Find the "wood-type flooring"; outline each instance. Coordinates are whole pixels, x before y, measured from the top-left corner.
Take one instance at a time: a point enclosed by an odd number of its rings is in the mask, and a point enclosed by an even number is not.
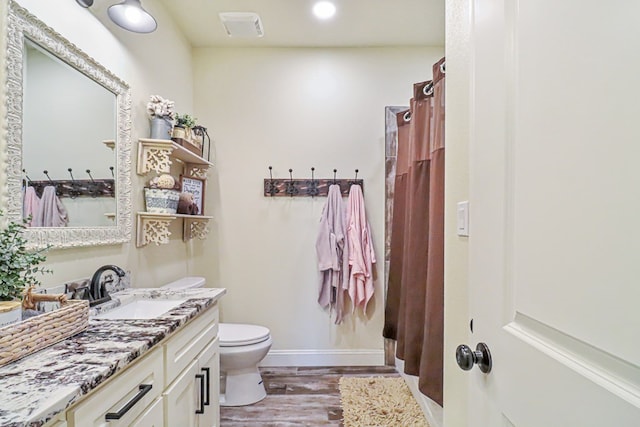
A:
[[[340,406],[339,379],[343,376],[375,377],[380,376],[399,376],[394,367],[388,366],[359,366],[355,367],[291,367],[261,368],[261,373],[267,393],[267,398],[255,404],[241,407],[221,407],[221,427],[255,427],[328,426],[341,426],[342,412]]]

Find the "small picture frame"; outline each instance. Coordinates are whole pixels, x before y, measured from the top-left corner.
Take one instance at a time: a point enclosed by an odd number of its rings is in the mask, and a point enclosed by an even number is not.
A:
[[[204,207],[205,187],[206,179],[200,178],[180,175],[181,189],[181,193],[189,193],[193,194],[194,201],[198,208],[198,212],[197,215],[204,215]]]

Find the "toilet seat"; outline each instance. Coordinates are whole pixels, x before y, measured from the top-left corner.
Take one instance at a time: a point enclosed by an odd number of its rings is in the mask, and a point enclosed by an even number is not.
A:
[[[219,326],[219,339],[220,347],[233,347],[250,345],[263,342],[269,339],[270,333],[268,328],[261,326],[248,324],[220,323]]]

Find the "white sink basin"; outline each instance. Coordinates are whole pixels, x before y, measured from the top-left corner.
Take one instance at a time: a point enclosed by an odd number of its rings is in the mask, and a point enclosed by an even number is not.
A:
[[[95,318],[102,319],[150,319],[155,318],[178,306],[187,300],[173,300],[155,299],[153,300],[135,300],[131,302],[100,314],[96,315]]]

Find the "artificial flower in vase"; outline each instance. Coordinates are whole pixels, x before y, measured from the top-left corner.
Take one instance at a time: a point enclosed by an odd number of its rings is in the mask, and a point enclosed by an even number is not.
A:
[[[162,139],[166,140],[171,138],[171,136],[175,114],[175,102],[165,99],[158,95],[151,95],[150,100],[147,105],[147,110],[151,120],[151,127],[150,138],[155,139]]]
[[[19,321],[22,316],[22,304],[21,299],[26,289],[31,286],[41,285],[36,275],[51,271],[38,265],[46,260],[44,253],[48,248],[33,251],[26,249],[27,241],[23,234],[27,220],[23,220],[22,223],[11,221],[0,232],[0,327]],[[0,216],[4,213],[0,212]]]

